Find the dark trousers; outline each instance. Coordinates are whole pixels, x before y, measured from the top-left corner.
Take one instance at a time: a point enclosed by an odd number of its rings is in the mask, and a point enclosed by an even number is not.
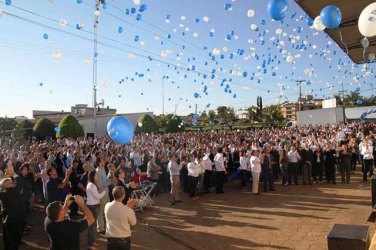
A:
[[[290,185],[292,182],[292,177],[294,177],[294,184],[298,184],[298,175],[299,167],[299,163],[290,163],[292,162],[288,163],[288,184]]]
[[[107,238],[107,250],[130,250],[131,248],[131,238],[129,237],[125,238]]]
[[[5,250],[17,250],[19,247],[22,238],[23,232],[25,226],[25,222],[14,222],[9,223],[4,223],[3,226],[3,241],[5,248]]]
[[[367,174],[369,171],[369,176],[370,178],[373,174],[373,159],[363,159],[364,167],[363,176],[363,180],[366,181],[367,179]]]
[[[274,185],[273,170],[268,167],[263,167],[261,171],[261,180],[263,183],[263,191],[266,192],[274,190]]]
[[[92,213],[95,220],[93,224],[88,227],[88,245],[89,247],[94,245],[95,239],[95,233],[96,223],[100,207],[99,203],[98,205],[87,205],[87,206]]]
[[[225,172],[223,171],[217,171],[216,174],[216,193],[222,193],[224,192],[223,189],[225,174]]]
[[[334,185],[336,183],[335,172],[335,164],[326,164],[325,167],[325,171],[327,183],[328,183],[330,182],[331,180]]]
[[[198,177],[188,176],[188,183],[189,191],[189,195],[191,198],[196,196],[196,190],[198,182]]]
[[[159,181],[159,179],[153,179],[149,178],[149,181],[156,183],[156,185],[152,192],[151,191],[151,196],[158,196],[160,190],[159,189],[159,184],[160,186]]]
[[[246,170],[240,170],[241,184],[240,188],[242,188],[246,186],[247,179],[248,175],[248,171]]]
[[[355,171],[356,169],[356,165],[359,158],[358,154],[352,153],[351,158],[351,171]]]
[[[317,179],[321,182],[322,182],[323,176],[323,163],[321,162],[314,162],[312,167],[312,171],[313,179],[315,182]]]
[[[203,184],[204,186],[204,190],[205,192],[209,192],[211,184],[211,181],[212,171],[208,170],[205,170],[204,176],[204,180]]]
[[[350,176],[351,168],[351,164],[347,164],[341,163],[340,166],[341,177],[342,183],[350,183]]]

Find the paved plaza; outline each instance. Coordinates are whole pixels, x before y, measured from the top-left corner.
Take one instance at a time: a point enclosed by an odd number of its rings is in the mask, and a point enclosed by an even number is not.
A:
[[[139,218],[138,225],[134,227],[132,237],[133,249],[159,249],[163,250],[178,249],[292,249],[310,249],[315,250],[326,249],[326,236],[333,224],[337,223],[362,225],[366,224],[370,226],[371,238],[374,231],[374,223],[367,222],[371,212],[371,205],[370,182],[361,182],[360,173],[352,176],[352,182],[348,184],[337,183],[337,186],[333,184],[288,186],[276,185],[277,191],[256,196],[249,192],[240,191],[236,183],[228,183],[224,195],[208,194],[203,196],[197,201],[188,200],[188,195],[180,194],[184,202],[173,206],[168,204],[168,195],[164,193],[159,195],[156,200],[156,207],[147,209]],[[35,213],[34,221],[37,222],[30,234],[24,237],[26,244],[20,249],[47,249],[48,244],[47,237],[42,230],[42,208]],[[98,236],[98,241],[101,245],[101,249],[106,249],[105,238]],[[82,236],[82,247],[86,242],[86,232]]]

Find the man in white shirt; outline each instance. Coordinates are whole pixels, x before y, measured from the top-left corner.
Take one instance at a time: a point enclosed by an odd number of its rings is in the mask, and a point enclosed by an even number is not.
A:
[[[129,200],[126,206],[122,202],[125,197],[125,192],[124,187],[118,186],[113,189],[112,193],[114,198],[112,202],[106,204],[104,212],[105,213],[106,223],[107,249],[110,250],[127,250],[131,249],[131,233],[130,226],[134,226],[137,222],[136,218],[135,213],[133,209],[136,205],[136,200]]]
[[[216,194],[222,194],[224,193],[223,188],[223,186],[225,178],[226,171],[224,162],[223,151],[222,147],[220,147],[217,149],[217,153],[214,159],[215,166],[216,172]]]

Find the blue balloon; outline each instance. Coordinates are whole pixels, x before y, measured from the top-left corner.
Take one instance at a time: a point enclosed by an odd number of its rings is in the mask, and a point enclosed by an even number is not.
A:
[[[333,29],[338,28],[342,20],[342,14],[339,8],[335,6],[331,5],[329,5],[322,9],[320,15],[322,22],[324,26],[330,29]]]
[[[125,144],[131,142],[133,136],[134,130],[132,123],[126,118],[125,118],[121,116],[116,116],[118,117],[114,117],[108,122],[107,127],[107,132],[111,139],[116,142],[120,144]]]
[[[133,14],[137,11],[136,10],[135,8],[131,8],[131,14]]]
[[[137,34],[134,38],[134,41],[137,42],[139,41],[139,36]]]
[[[141,14],[137,14],[136,16],[136,20],[139,21],[141,20],[142,16]]]
[[[61,131],[60,127],[55,127],[54,129],[56,133],[60,133]]]
[[[48,34],[43,34],[43,37],[46,41],[48,38]]]
[[[84,1],[82,0],[76,0],[77,5],[78,4],[80,4]]]
[[[141,6],[140,4],[139,11],[141,12],[145,11],[147,9],[147,5],[146,4],[142,4]]]
[[[227,3],[224,5],[224,9],[227,10],[232,10],[232,4],[231,3]]]
[[[120,25],[118,28],[118,33],[122,33],[123,31],[123,29]]]
[[[199,98],[199,94],[198,93],[194,93],[194,98]]]
[[[356,103],[358,105],[362,105],[363,103],[363,101],[361,100],[357,100]]]
[[[107,5],[108,6],[106,2],[105,1],[102,5],[103,10],[104,9],[107,9]]]
[[[271,16],[274,20],[278,21],[283,19],[286,17],[289,7],[288,1],[286,0],[270,0],[267,7],[267,11],[270,17]]]

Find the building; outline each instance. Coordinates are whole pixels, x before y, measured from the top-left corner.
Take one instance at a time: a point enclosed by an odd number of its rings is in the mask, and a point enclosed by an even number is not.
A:
[[[84,130],[85,136],[94,136],[95,121],[93,117],[94,113],[94,109],[85,104],[78,104],[71,107],[71,112],[58,111],[33,110],[33,117],[36,121],[42,118],[46,118],[50,120],[55,124],[58,125],[65,115],[71,115],[75,117],[80,123]],[[96,136],[101,137],[106,135],[108,121],[116,115],[125,117],[125,118],[129,119],[133,126],[136,127],[139,118],[144,115],[147,114],[153,117],[153,112],[127,113],[129,114],[116,114],[117,110],[107,107],[98,107],[96,114],[97,116],[96,121],[97,127],[97,131]]]
[[[296,115],[299,110],[299,99],[298,102],[285,102],[280,105],[282,114],[285,119],[289,121],[296,121],[297,119],[297,115]],[[301,111],[319,109],[323,108],[322,107],[322,103],[323,99],[314,99],[312,95],[308,95],[306,96],[302,96],[300,103],[301,103]]]

